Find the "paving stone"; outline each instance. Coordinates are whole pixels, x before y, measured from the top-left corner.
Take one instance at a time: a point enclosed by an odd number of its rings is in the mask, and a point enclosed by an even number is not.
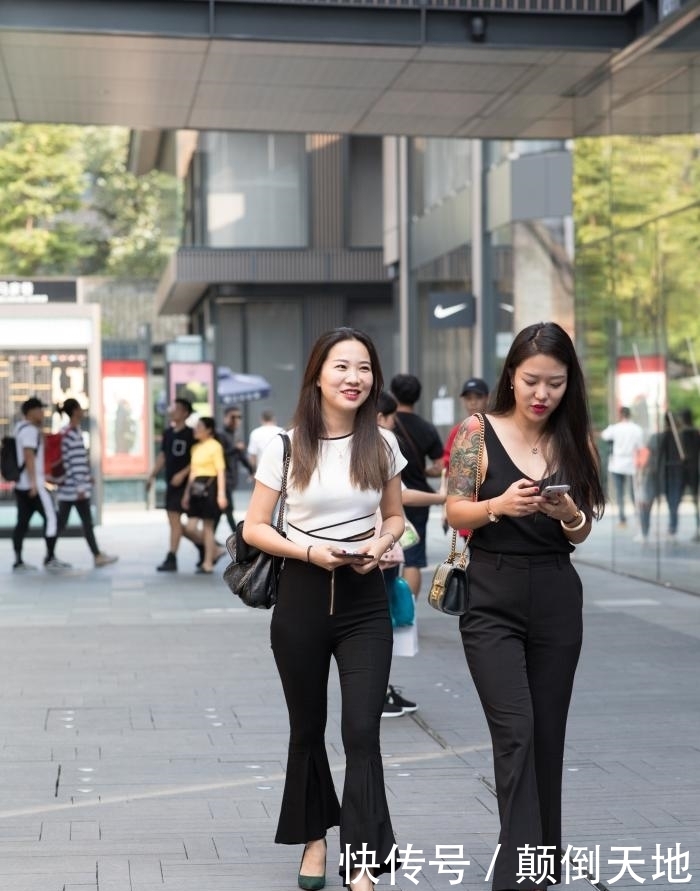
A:
[[[261,889],[295,888],[300,848],[272,844],[284,779],[288,732],[286,711],[269,644],[269,613],[247,610],[233,600],[218,578],[202,579],[185,570],[168,579],[153,571],[167,539],[163,515],[109,512],[99,538],[125,557],[103,572],[22,580],[0,569],[0,884],[10,891],[56,891],[90,888],[101,891],[250,891],[252,875]],[[677,883],[653,877],[656,846],[689,850],[694,887],[700,880],[700,715],[697,705],[700,598],[608,573],[579,563],[585,589],[585,637],[569,722],[564,777],[564,840],[611,855],[613,845],[641,845],[646,864],[638,869],[651,889],[669,889]],[[412,844],[433,856],[437,844],[462,845],[470,865],[456,886],[436,866],[425,865],[418,888],[483,890],[498,831],[489,735],[467,668],[456,622],[431,610],[422,598],[418,605],[421,652],[415,659],[395,659],[391,679],[421,705],[415,716],[382,722],[383,770],[399,845]],[[329,689],[328,751],[336,787],[342,789],[344,758],[340,729],[337,672],[332,668]],[[329,888],[339,888],[337,830],[329,832]],[[86,563],[84,541],[70,538],[61,544],[62,556],[78,564]],[[446,550],[436,511],[429,527],[429,550],[436,559]],[[417,886],[398,875],[394,888],[411,891]],[[628,876],[611,887],[640,888]],[[195,559],[184,549],[182,567]]]

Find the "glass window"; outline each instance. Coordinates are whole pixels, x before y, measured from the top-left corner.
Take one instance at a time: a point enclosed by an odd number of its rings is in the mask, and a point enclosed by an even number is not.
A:
[[[349,244],[353,247],[381,247],[383,236],[382,230],[383,214],[382,153],[382,139],[378,137],[349,137],[348,201],[350,218],[349,225]]]
[[[308,242],[308,205],[305,140],[301,134],[225,133],[209,132],[201,139],[206,157],[205,174],[206,190],[206,246],[247,248],[264,247],[305,247]]]

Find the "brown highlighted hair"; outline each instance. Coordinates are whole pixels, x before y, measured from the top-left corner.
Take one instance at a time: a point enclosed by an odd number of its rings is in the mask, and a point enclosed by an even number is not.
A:
[[[383,386],[383,377],[377,351],[371,339],[364,332],[348,327],[341,327],[322,334],[313,346],[304,374],[301,391],[292,423],[294,429],[292,473],[292,482],[300,490],[307,487],[317,466],[323,439],[327,436],[322,413],[320,389],[317,384],[321,371],[330,351],[336,344],[349,340],[356,340],[365,346],[369,356],[373,377],[371,392],[355,414],[350,467],[350,477],[353,484],[362,490],[381,490],[388,479],[395,474],[390,450],[376,423],[376,403]]]

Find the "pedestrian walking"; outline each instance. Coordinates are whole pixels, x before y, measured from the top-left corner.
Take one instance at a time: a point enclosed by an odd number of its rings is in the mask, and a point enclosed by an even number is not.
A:
[[[695,534],[692,540],[696,542],[700,540],[700,505],[699,501],[700,483],[700,430],[694,425],[692,411],[686,408],[682,410],[680,414],[679,435],[683,453],[682,491],[688,490],[693,502],[695,517]]]
[[[593,442],[583,375],[572,341],[560,326],[550,322],[528,326],[515,337],[499,379],[491,412],[485,416],[485,440],[478,502],[473,502],[479,446],[479,423],[475,416],[463,422],[451,452],[447,506],[448,518],[452,527],[473,529],[469,570],[469,604],[459,623],[465,654],[490,728],[501,829],[492,886],[495,891],[541,887],[561,881],[561,786],[566,720],[582,638],[582,586],[569,554],[590,534],[592,518],[602,515],[604,500],[598,460]],[[554,851],[545,878],[521,873],[518,848]],[[546,487],[569,486],[565,494]]]
[[[418,711],[418,704],[403,695],[403,689],[389,683],[382,712],[382,718],[398,717]],[[418,651],[418,631],[417,616],[411,626],[393,628],[393,657],[414,657]],[[434,504],[444,505],[446,498],[446,490],[442,483],[439,492],[430,491],[410,490],[402,483],[402,503],[404,507],[409,506],[429,507]],[[387,590],[401,574],[404,561],[404,551],[398,541],[395,546],[383,555],[380,565]],[[377,422],[380,427],[394,431],[397,402],[390,393],[382,390],[377,401]]]
[[[358,891],[369,891],[378,875],[390,871],[394,837],[386,799],[379,741],[380,720],[388,683],[392,648],[392,629],[379,559],[400,537],[404,528],[399,475],[405,463],[394,436],[376,425],[376,400],[382,388],[382,375],[375,346],[367,335],[352,328],[339,328],[322,335],[314,345],[307,364],[291,431],[291,460],[286,507],[287,537],[280,536],[270,524],[282,484],[283,439],[277,436],[262,454],[243,530],[244,540],[271,554],[285,557],[271,625],[271,641],[289,712],[290,738],[285,786],[276,837],[278,844],[305,844],[298,879],[299,888],[311,890],[324,887],[327,828],[340,824],[341,875]],[[337,801],[324,741],[330,657],[336,658],[342,695],[342,730],[347,764],[341,805]],[[375,535],[375,514],[381,506],[381,527]],[[368,865],[362,850],[370,853],[373,863]]]
[[[90,505],[93,483],[88,453],[84,443],[81,428],[84,412],[79,402],[73,398],[68,398],[60,408],[60,412],[68,417],[69,423],[61,433],[61,458],[64,474],[58,483],[57,495],[58,507],[58,537],[62,535],[65,529],[72,509],[75,508],[79,516],[86,542],[93,556],[95,567],[100,568],[117,562],[118,557],[104,553],[99,548],[95,536]]]
[[[625,489],[628,489],[633,506],[635,504],[634,479],[638,464],[638,453],[644,446],[644,433],[641,427],[631,420],[631,410],[624,406],[619,409],[619,421],[606,427],[601,434],[602,439],[612,445],[608,463],[608,470],[614,484],[616,501],[618,508],[618,524],[622,527],[626,526],[625,497]]]
[[[147,491],[160,472],[165,469],[166,484],[165,507],[170,531],[169,550],[163,562],[156,567],[159,572],[177,572],[177,553],[183,533],[187,538],[189,534],[182,522],[183,507],[182,501],[189,472],[191,448],[194,442],[194,433],[187,421],[193,411],[192,403],[183,396],[174,399],[169,408],[169,424],[162,437],[160,450],[146,484]],[[193,543],[199,552],[198,566],[202,564],[204,557],[204,548],[201,538],[194,538]]]
[[[13,534],[13,545],[15,557],[12,571],[19,572],[33,571],[37,568],[23,561],[23,547],[33,513],[40,513],[44,523],[43,533],[46,546],[44,568],[51,572],[60,572],[70,568],[70,564],[60,561],[55,555],[58,529],[56,511],[52,497],[46,486],[44,459],[44,438],[42,430],[46,405],[35,395],[24,401],[21,406],[23,420],[18,423],[14,430],[18,466],[21,470],[14,491],[17,508],[17,519]]]
[[[407,488],[429,493],[434,491],[428,482],[428,477],[440,477],[443,469],[443,445],[435,426],[422,418],[414,409],[421,395],[421,383],[414,374],[398,374],[392,379],[390,389],[398,404],[394,429],[401,451],[407,462],[402,474],[402,480]],[[406,506],[405,514],[417,531],[420,540],[413,546],[405,549],[404,575],[415,596],[419,594],[421,582],[421,569],[427,566],[426,536],[429,506]]]
[[[247,457],[254,471],[265,448],[274,437],[283,431],[283,428],[277,425],[273,412],[267,410],[263,410],[260,416],[260,425],[252,430],[249,437],[247,451]]]
[[[225,474],[225,483],[227,498],[227,504],[224,513],[232,533],[235,532],[236,524],[234,513],[234,492],[238,483],[239,467],[242,464],[252,476],[254,469],[246,454],[244,441],[240,439],[238,432],[242,418],[241,409],[237,406],[230,406],[224,416],[223,428],[218,437],[224,451],[226,465]]]
[[[225,471],[226,466],[223,447],[216,437],[215,421],[213,417],[199,417],[194,431],[195,443],[191,451],[189,475],[182,501],[182,506],[188,515],[188,519],[185,533],[190,540],[201,541],[204,547],[204,559],[195,571],[199,574],[212,574],[214,564],[226,551],[222,548],[217,548],[214,531],[221,513],[227,506]],[[202,533],[197,527],[201,521]]]

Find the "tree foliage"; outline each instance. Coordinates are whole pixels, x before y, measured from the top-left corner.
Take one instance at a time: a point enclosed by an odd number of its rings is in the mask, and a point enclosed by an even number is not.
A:
[[[700,349],[700,318],[699,307],[700,272],[695,261],[700,247],[700,136],[689,135],[668,137],[618,137],[576,140],[574,158],[574,210],[576,230],[576,283],[578,315],[585,317],[584,335],[595,413],[600,419],[610,414],[615,359],[621,355],[666,355],[671,403],[686,389],[686,401],[697,386],[687,383],[694,377]]]
[[[3,275],[116,275],[134,277],[157,277],[177,242],[178,206],[176,178],[155,170],[140,178],[127,170],[128,130],[117,128],[8,124],[0,126],[0,196],[4,211],[0,219],[0,269]]]

